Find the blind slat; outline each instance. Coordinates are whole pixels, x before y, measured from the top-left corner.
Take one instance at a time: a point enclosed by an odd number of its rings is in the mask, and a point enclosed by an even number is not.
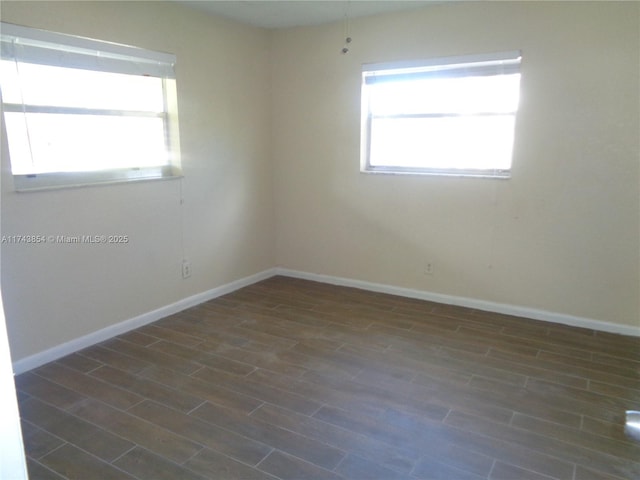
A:
[[[364,82],[368,85],[389,82],[398,82],[446,78],[474,77],[500,75],[516,74],[520,72],[521,52],[506,52],[497,54],[460,57],[450,57],[420,61],[385,63],[364,65],[362,69]]]
[[[63,67],[166,78],[175,78],[174,68],[175,55],[147,50],[134,47],[50,32],[3,23],[0,26],[1,55],[2,59],[15,60],[21,62]]]

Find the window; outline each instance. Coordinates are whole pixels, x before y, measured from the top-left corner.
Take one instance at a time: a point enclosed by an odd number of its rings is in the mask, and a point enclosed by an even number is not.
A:
[[[439,174],[505,178],[510,176],[516,116],[519,94],[521,56],[519,52],[435,59],[430,61],[365,65],[362,74],[362,133],[361,170],[367,172]]]
[[[180,176],[180,163],[175,76],[173,68],[175,57],[169,54],[12,25],[2,23],[1,29],[0,87],[12,172],[16,189],[21,190],[163,178]]]

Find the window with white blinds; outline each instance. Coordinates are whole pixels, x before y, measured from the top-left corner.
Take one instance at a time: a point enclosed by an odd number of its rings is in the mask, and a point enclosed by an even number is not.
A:
[[[365,172],[455,175],[506,178],[510,176],[520,85],[520,51],[494,54],[439,58],[426,61],[364,65],[362,72],[361,170]]]
[[[180,157],[174,55],[117,44],[1,23],[0,89],[12,172],[17,190],[23,190],[139,180],[159,179],[180,176]]]

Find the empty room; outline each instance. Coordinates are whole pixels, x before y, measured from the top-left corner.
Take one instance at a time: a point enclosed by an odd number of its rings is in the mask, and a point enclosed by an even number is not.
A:
[[[640,1],[5,1],[0,4],[2,124],[0,203],[2,309],[0,338],[3,384],[0,476],[4,479],[102,479],[613,480],[640,479]]]

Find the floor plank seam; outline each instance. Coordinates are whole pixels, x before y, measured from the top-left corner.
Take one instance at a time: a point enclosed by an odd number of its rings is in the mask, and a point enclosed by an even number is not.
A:
[[[186,478],[215,475],[208,467],[255,476],[270,474],[288,478],[296,472],[326,472],[354,480],[363,480],[364,472],[383,472],[390,477],[423,478],[431,471],[444,478],[478,475],[486,480],[520,472],[524,476],[580,479],[589,472],[614,479],[640,476],[640,447],[624,439],[622,431],[623,411],[640,398],[640,391],[632,387],[640,361],[640,340],[508,316],[298,280],[277,277],[194,307],[21,375],[18,401],[35,419],[24,439],[34,447],[31,466],[53,471],[39,460],[49,455],[63,469],[64,455],[76,448],[88,455],[88,465],[115,464],[138,478],[150,458],[166,459],[169,472],[182,467]],[[105,444],[92,446],[92,453],[71,442],[74,427]],[[161,433],[170,443],[164,446],[139,435],[144,431]],[[44,412],[63,412],[77,427],[65,426]],[[238,425],[210,417],[215,412],[237,418]],[[231,444],[219,443],[213,433],[234,439]],[[53,432],[37,424],[40,420],[51,423]],[[435,456],[413,454],[414,449],[432,452]],[[114,428],[108,423],[111,417],[122,424]],[[125,422],[135,419],[133,433]],[[153,404],[156,412],[142,413]],[[163,412],[175,420],[161,419]]]

